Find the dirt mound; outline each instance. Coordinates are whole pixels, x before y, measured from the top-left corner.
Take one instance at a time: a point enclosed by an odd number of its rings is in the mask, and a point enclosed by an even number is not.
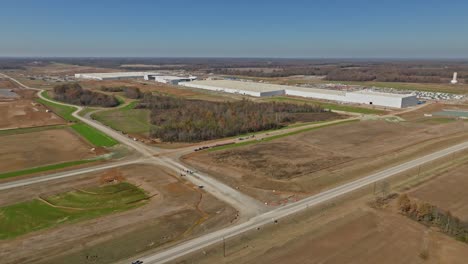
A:
[[[112,169],[112,170],[107,171],[101,175],[100,179],[100,183],[103,184],[108,183],[112,183],[123,182],[125,179],[120,171],[116,169]]]
[[[122,172],[116,169],[112,169],[114,170],[105,171],[107,172],[103,173],[99,179],[99,180],[102,184],[107,183],[114,183],[121,182],[125,181],[125,177],[122,174]]]

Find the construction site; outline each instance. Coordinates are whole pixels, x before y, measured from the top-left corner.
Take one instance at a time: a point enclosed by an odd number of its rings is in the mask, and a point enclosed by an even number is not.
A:
[[[463,201],[463,176],[468,135],[465,117],[468,106],[464,102],[430,101],[420,104],[415,96],[402,93],[382,93],[360,89],[352,91],[231,80],[195,80],[191,74],[170,75],[151,72],[123,74],[107,69],[52,64],[12,72],[0,81],[5,91],[1,100],[0,143],[3,147],[0,153],[0,257],[4,263],[130,263],[141,260],[145,263],[283,263],[326,262],[389,263],[396,251],[410,263],[439,263],[445,259],[458,264],[466,256],[466,244],[461,239],[430,222],[422,209],[428,206],[439,214],[448,211],[464,223],[468,211]],[[175,120],[185,115],[208,106],[213,107],[212,115],[203,114],[203,119],[213,116],[216,109],[227,106],[231,114],[240,117],[248,107],[277,107],[283,110],[271,116],[288,118],[277,128],[256,130],[199,141],[164,142],[149,135],[157,124],[151,122],[152,112]],[[47,80],[28,80],[23,84],[24,76],[47,74],[65,77],[72,72],[109,72],[75,79],[84,89],[118,98],[119,105],[112,107],[73,105],[54,99],[53,89],[32,89],[51,86]],[[130,98],[125,92],[129,87],[154,100],[155,108],[145,108],[138,104],[149,102],[143,97]],[[401,197],[407,197],[419,208],[402,212]],[[171,101],[176,107],[160,110],[157,100],[164,100],[166,108]],[[234,106],[243,102],[245,109],[236,113]],[[221,116],[226,124],[229,120],[223,109]],[[180,104],[193,106],[188,112]],[[246,125],[255,127],[256,118]],[[190,85],[206,85],[209,89]]]

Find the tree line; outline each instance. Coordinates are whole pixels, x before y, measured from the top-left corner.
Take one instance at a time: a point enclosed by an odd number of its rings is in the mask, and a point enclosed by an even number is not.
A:
[[[139,88],[135,87],[119,86],[111,87],[105,86],[101,86],[100,90],[107,92],[123,92],[125,97],[132,99],[138,99],[142,98],[143,94]]]
[[[468,242],[468,223],[462,221],[457,217],[453,215],[450,211],[445,211],[435,206],[428,203],[422,202],[411,201],[407,194],[402,194],[398,200],[398,204],[400,212],[414,220],[418,221],[426,225],[438,227],[444,233],[454,237],[463,242]]]
[[[87,106],[91,106],[112,107],[117,106],[119,103],[115,96],[107,95],[102,93],[90,91],[91,90],[84,89],[77,83],[69,83],[67,84],[58,85],[53,88],[54,93],[53,98],[56,100],[71,104]]]
[[[233,136],[241,134],[283,127],[285,124],[294,120],[293,113],[317,113],[325,111],[321,106],[308,104],[300,105],[284,103],[255,103],[245,99],[240,101],[232,102],[213,102],[194,100],[190,100],[162,95],[152,95],[147,93],[137,106],[137,108],[146,108],[151,110],[150,118],[150,122],[154,125],[150,132],[150,137],[157,138],[169,142],[193,142]]]
[[[260,69],[244,68],[215,68],[210,71],[216,74],[272,78],[279,77],[286,77],[296,75],[305,75],[324,76],[325,80],[334,81],[366,81],[389,82],[439,83],[448,83],[452,77],[453,72],[458,72],[458,77],[463,80],[468,77],[468,66],[465,64],[453,64],[446,66],[442,64],[434,63],[423,64],[419,63],[372,63],[366,62],[360,63],[356,62],[354,63],[343,63],[320,65],[282,65],[269,71]]]

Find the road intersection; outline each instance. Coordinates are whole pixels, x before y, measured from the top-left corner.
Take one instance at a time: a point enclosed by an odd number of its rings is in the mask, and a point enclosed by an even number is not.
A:
[[[269,224],[282,218],[295,214],[312,206],[331,201],[336,198],[400,173],[463,150],[468,149],[468,141],[401,164],[361,178],[301,200],[297,202],[279,207],[269,207],[229,186],[203,173],[194,171],[179,161],[180,156],[191,151],[194,147],[186,148],[179,151],[161,149],[145,145],[126,136],[88,117],[82,117],[77,114],[83,107],[56,102],[44,97],[40,89],[31,88],[8,76],[0,73],[0,75],[15,82],[25,89],[31,89],[39,91],[39,96],[44,100],[58,104],[72,106],[77,109],[72,115],[79,120],[91,126],[112,137],[124,145],[136,151],[139,156],[117,162],[42,176],[0,184],[0,190],[4,190],[51,180],[58,179],[130,164],[148,163],[169,168],[177,172],[183,171],[187,172],[184,177],[196,185],[202,185],[207,192],[237,209],[241,217],[238,224],[192,239],[156,253],[147,253],[139,258],[146,264],[164,263],[181,257],[220,242],[227,238],[233,237]]]

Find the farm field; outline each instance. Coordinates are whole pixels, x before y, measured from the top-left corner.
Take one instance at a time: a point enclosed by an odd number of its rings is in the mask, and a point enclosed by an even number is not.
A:
[[[80,80],[79,82],[84,88],[96,90],[100,90],[101,87],[118,87],[122,86],[139,88],[143,93],[148,92],[152,92],[172,96],[180,97],[188,99],[200,100],[215,101],[228,101],[239,100],[243,97],[234,95],[230,95],[223,93],[218,93],[200,90],[201,89],[191,89],[184,87],[171,85],[149,81],[135,80],[107,80],[103,81],[87,80]],[[115,93],[118,94],[123,94],[121,93]]]
[[[69,130],[67,129],[52,129],[46,130],[14,135],[0,135],[0,166],[0,173],[47,165],[96,157],[96,154],[91,151],[92,146]]]
[[[22,128],[40,126],[56,125],[65,123],[63,119],[51,112],[47,113],[45,107],[30,100],[26,99],[17,100],[8,102],[0,102],[0,129],[7,129]]]
[[[0,89],[13,89],[18,87],[14,84],[14,83],[7,79],[0,77]]]
[[[468,186],[468,179],[467,177],[468,165],[466,162],[452,169],[446,170],[438,175],[433,179],[419,186],[407,194],[410,195],[409,196],[428,203],[450,212],[464,221],[468,221],[468,198],[466,194],[466,186]]]
[[[216,151],[205,151],[190,154],[182,158],[185,162],[254,197],[271,205],[278,205],[294,201],[353,179],[364,176],[389,166],[445,147],[468,139],[467,128],[464,121],[432,124],[405,122],[376,121],[355,122],[327,127],[269,141],[235,148]]]
[[[83,207],[87,209],[97,207],[113,208],[112,213],[95,218],[81,221],[72,221],[68,224],[59,225],[2,241],[0,239],[0,257],[3,263],[16,263],[20,260],[29,263],[85,263],[91,255],[96,259],[96,263],[113,263],[118,260],[127,258],[144,251],[153,249],[179,241],[193,235],[220,228],[235,221],[235,210],[219,201],[187,182],[183,181],[161,168],[150,165],[130,165],[105,171],[80,175],[76,177],[22,187],[0,193],[0,207],[4,208],[36,199],[38,195],[57,205],[68,207]],[[96,187],[111,181],[126,182],[139,188],[115,193],[115,189],[119,185],[111,185],[103,189]],[[136,208],[125,203],[143,198],[140,189],[150,198],[140,206]],[[105,193],[111,192],[118,196],[111,199],[105,195],[98,199],[93,196],[96,192]],[[130,209],[126,206],[131,206],[131,210],[121,211],[114,208]],[[127,191],[135,195],[127,196]],[[56,216],[47,214],[48,217]]]
[[[319,210],[304,213],[292,219],[279,220],[279,224],[266,227],[262,230],[247,234],[240,238],[230,239],[225,242],[225,258],[222,245],[207,249],[202,253],[193,254],[173,263],[183,264],[192,263],[206,264],[211,263],[290,263],[294,264],[311,263],[443,263],[464,263],[468,255],[468,245],[427,227],[398,213],[393,202],[383,208],[374,208],[369,206],[368,199],[357,199]]]

